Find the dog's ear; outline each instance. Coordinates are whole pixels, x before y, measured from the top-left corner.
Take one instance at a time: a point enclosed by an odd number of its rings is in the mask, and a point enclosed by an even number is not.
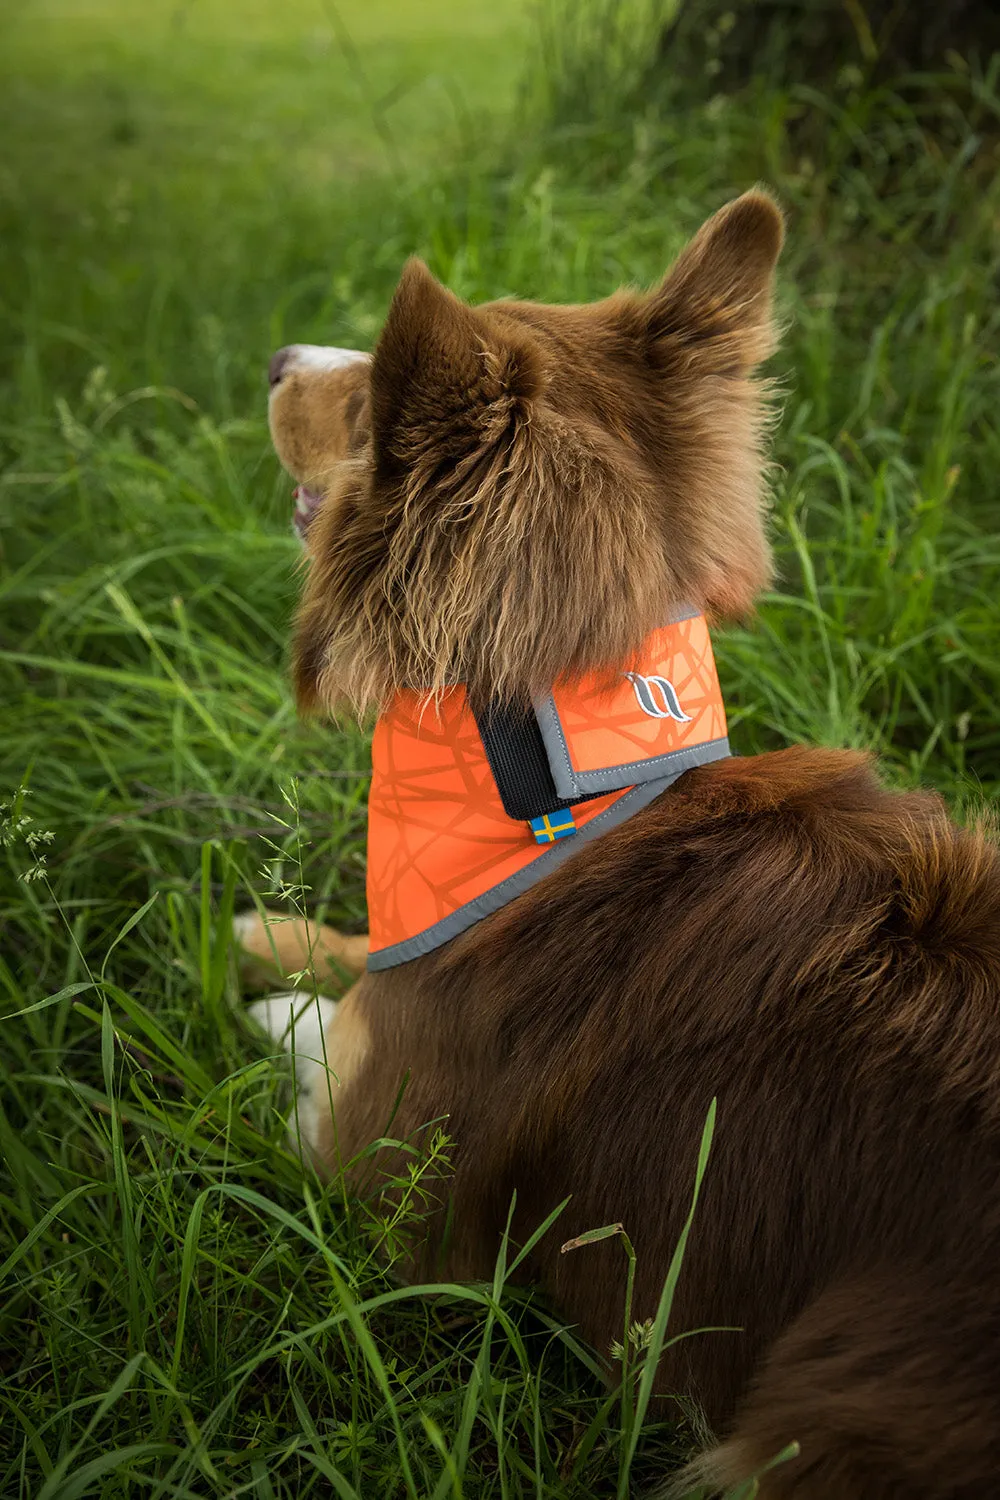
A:
[[[774,271],[785,235],[781,212],[770,197],[756,189],[728,203],[708,220],[678,258],[658,289],[651,293],[644,306],[651,361],[664,368],[674,366],[679,355],[691,357],[704,374],[743,375],[772,353],[776,342],[772,311]]]
[[[538,390],[542,379],[538,353],[526,334],[505,329],[502,338],[484,315],[463,303],[434,278],[421,260],[414,258],[406,263],[374,355],[371,373],[372,433],[377,476],[389,479],[432,451],[442,464],[457,459],[501,436]]]

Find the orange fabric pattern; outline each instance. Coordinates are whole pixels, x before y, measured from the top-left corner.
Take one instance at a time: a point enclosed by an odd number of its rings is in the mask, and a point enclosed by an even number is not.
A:
[[[703,615],[696,615],[652,632],[631,672],[648,680],[663,677],[671,683],[688,722],[678,722],[673,716],[655,717],[640,709],[633,683],[623,671],[611,679],[594,677],[578,685],[556,685],[552,694],[566,739],[573,773],[578,773],[638,761],[726,735],[726,720],[708,628]],[[664,707],[663,697],[654,688],[656,707]]]
[[[437,701],[403,691],[377,725],[372,746],[373,773],[369,803],[367,891],[372,955],[418,936],[544,855],[528,824],[506,815],[463,686],[446,690]],[[639,770],[638,763],[725,736],[725,717],[705,622],[700,615],[652,633],[630,671],[655,686],[636,685],[626,674],[555,686],[553,696],[574,771],[622,765],[622,773],[606,791],[572,807],[578,831],[622,797],[635,780],[653,779]],[[684,723],[669,714],[672,683]]]
[[[377,725],[372,747],[373,775],[369,804],[367,891],[371,949],[376,951],[415,936],[522,868],[542,852],[527,823],[514,822],[505,814],[464,689],[458,686],[443,693],[439,706],[405,692]],[[574,812],[579,828],[621,794],[617,793],[595,799]]]

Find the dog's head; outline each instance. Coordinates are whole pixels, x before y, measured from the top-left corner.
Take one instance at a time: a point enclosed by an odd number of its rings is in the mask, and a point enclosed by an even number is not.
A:
[[[782,216],[768,197],[752,191],[708,219],[657,288],[648,293],[622,291],[592,306],[546,306],[504,300],[470,308],[439,284],[418,259],[406,265],[373,357],[295,345],[272,360],[271,428],[278,454],[294,476],[321,501],[309,530],[310,570],[298,619],[294,669],[300,704],[306,708],[348,702],[358,713],[384,704],[399,687],[428,692],[462,681],[474,698],[525,698],[557,680],[619,665],[683,601],[717,617],[744,613],[769,576],[761,475],[766,392],[750,377],[774,347],[771,283],[783,236]]]

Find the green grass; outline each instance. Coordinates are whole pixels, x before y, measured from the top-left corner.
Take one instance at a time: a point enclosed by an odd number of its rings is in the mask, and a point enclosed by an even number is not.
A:
[[[743,754],[798,740],[873,747],[896,783],[936,785],[963,816],[1000,787],[1000,519],[995,226],[999,209],[997,74],[960,71],[875,92],[847,77],[832,98],[764,79],[733,101],[647,77],[641,48],[607,47],[600,7],[553,51],[552,10],[540,31],[510,4],[176,4],[6,5],[0,83],[4,162],[0,169],[0,796],[8,798],[0,860],[0,1282],[0,1495],[607,1496],[629,1484],[632,1396],[608,1395],[599,1373],[609,1351],[584,1351],[544,1305],[502,1289],[517,1247],[504,1248],[494,1285],[424,1294],[396,1286],[391,1267],[448,1167],[446,1139],[414,1158],[400,1219],[305,1176],[283,1144],[287,1086],[242,1012],[227,942],[231,907],[274,892],[350,928],[362,928],[366,743],[355,731],[297,724],[283,668],[297,584],[289,487],[268,450],[261,373],[269,350],[289,338],[370,343],[403,258],[415,249],[462,295],[583,299],[658,276],[687,233],[724,198],[763,178],[790,211],[781,300],[790,331],[772,369],[784,388],[773,485],[780,583],[753,623],[717,640],[736,746]],[[663,1473],[691,1442],[688,1428],[648,1422],[635,1453],[635,1482]],[[639,25],[657,6],[634,0]]]

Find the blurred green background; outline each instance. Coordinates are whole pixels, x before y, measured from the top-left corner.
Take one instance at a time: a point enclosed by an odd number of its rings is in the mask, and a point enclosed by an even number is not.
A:
[[[683,1417],[649,1423],[632,1464],[627,1408],[597,1377],[609,1351],[582,1351],[544,1308],[511,1294],[400,1295],[386,1269],[445,1167],[446,1142],[419,1155],[400,1222],[304,1175],[283,1146],[284,1079],[243,1017],[227,927],[234,906],[274,900],[362,929],[367,740],[359,730],[297,723],[284,666],[298,580],[289,488],[267,445],[264,373],[269,352],[290,339],[370,347],[404,258],[416,251],[462,296],[583,300],[656,279],[708,212],[758,180],[775,190],[789,215],[780,297],[787,337],[768,371],[783,393],[772,475],[779,582],[752,623],[717,635],[735,748],[743,754],[798,741],[871,747],[894,783],[936,785],[962,818],[993,802],[1000,782],[1000,446],[997,360],[998,66],[987,6],[957,5],[943,40],[932,6],[912,5],[894,30],[881,4],[553,0],[529,9],[507,0],[68,3],[0,1],[0,1020],[0,1495],[609,1495],[660,1473],[693,1442]]]

